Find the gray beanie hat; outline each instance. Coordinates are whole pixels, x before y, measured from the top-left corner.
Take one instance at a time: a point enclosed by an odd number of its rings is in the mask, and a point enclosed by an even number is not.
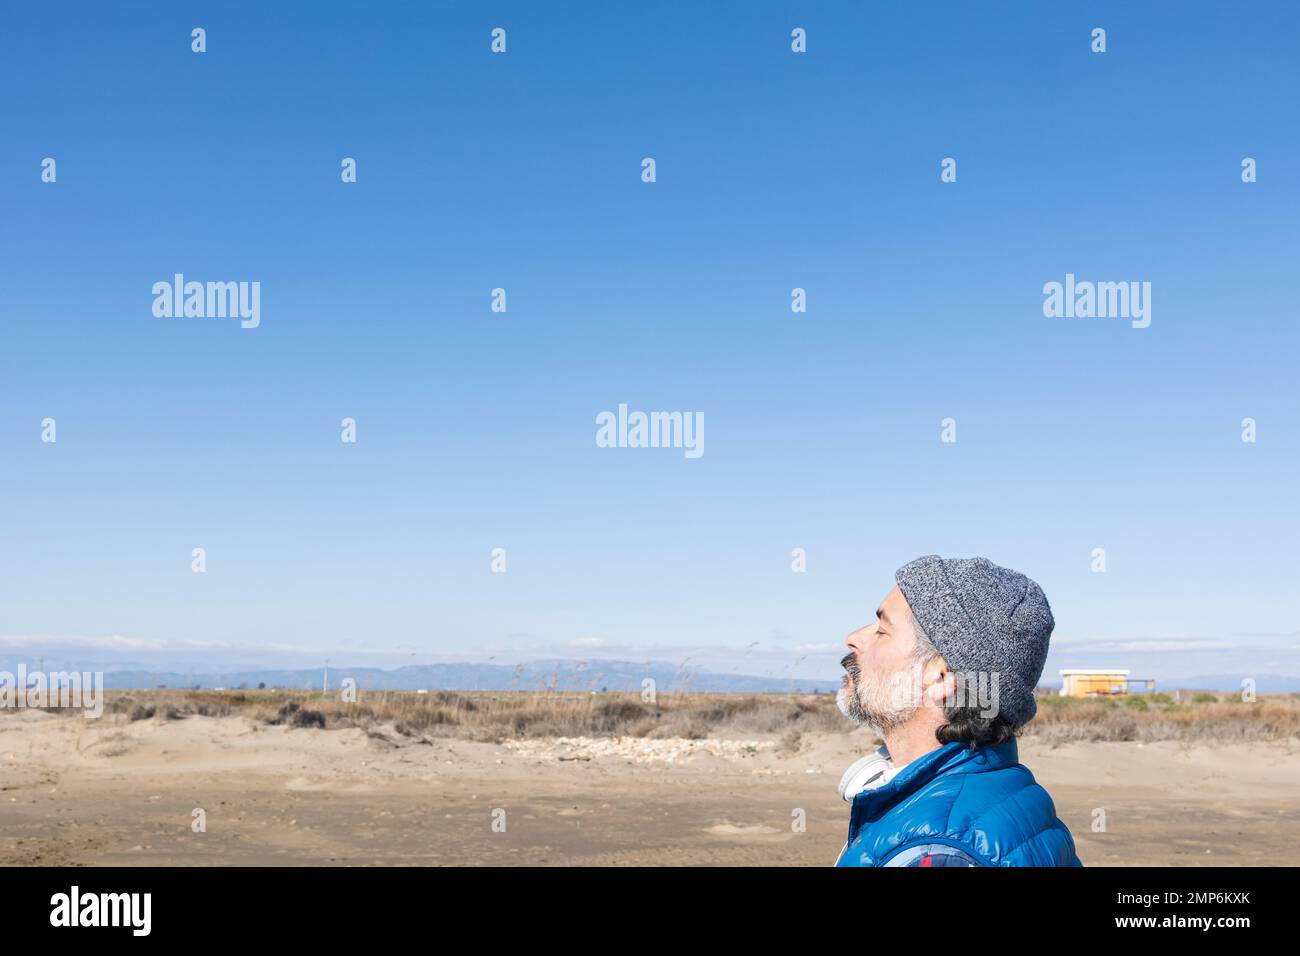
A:
[[[929,554],[905,565],[896,572],[896,580],[918,623],[955,674],[978,674],[991,690],[992,673],[997,673],[998,712],[1018,728],[1028,722],[1036,713],[1034,690],[1044,668],[1054,618],[1042,588],[1023,574],[994,564],[986,558],[948,559]]]

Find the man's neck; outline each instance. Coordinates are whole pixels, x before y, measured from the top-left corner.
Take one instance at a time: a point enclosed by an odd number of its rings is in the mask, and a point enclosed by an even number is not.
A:
[[[906,726],[894,729],[884,736],[884,741],[894,767],[901,770],[905,766],[920,757],[941,747],[935,735],[935,728],[928,724],[924,726]]]

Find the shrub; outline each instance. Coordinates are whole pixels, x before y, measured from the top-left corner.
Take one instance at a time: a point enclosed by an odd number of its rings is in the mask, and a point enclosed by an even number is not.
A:
[[[324,714],[318,711],[303,708],[297,701],[289,701],[280,708],[275,717],[266,722],[273,725],[286,725],[292,728],[316,727],[324,729],[326,725],[326,719]]]

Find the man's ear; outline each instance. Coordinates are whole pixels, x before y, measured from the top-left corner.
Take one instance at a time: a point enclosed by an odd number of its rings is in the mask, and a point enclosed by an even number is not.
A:
[[[945,702],[955,697],[956,691],[956,684],[955,675],[941,658],[936,658],[926,667],[925,691],[928,702],[937,706],[943,706]]]

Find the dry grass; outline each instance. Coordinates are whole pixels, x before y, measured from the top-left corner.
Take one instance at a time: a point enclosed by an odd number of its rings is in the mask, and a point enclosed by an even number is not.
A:
[[[240,714],[259,724],[307,728],[357,727],[370,731],[386,725],[402,736],[416,738],[439,737],[481,741],[568,736],[618,736],[697,739],[762,734],[778,736],[782,752],[797,752],[802,736],[821,733],[851,733],[854,729],[838,710],[832,695],[741,695],[686,693],[659,696],[655,703],[643,702],[637,695],[553,692],[438,692],[361,691],[357,702],[344,702],[337,693],[271,690],[211,691],[207,690],[107,691],[105,711],[132,721],[182,719],[191,715],[218,717]],[[1049,741],[1252,741],[1300,738],[1300,694],[1266,695],[1254,703],[1243,703],[1237,695],[1200,692],[1175,698],[1165,694],[1148,694],[1108,700],[1040,697],[1037,717],[1022,734]]]
[[[359,692],[357,702],[344,702],[338,694],[296,691],[246,690],[239,691],[147,690],[106,692],[106,713],[125,715],[129,721],[179,719],[193,714],[218,717],[239,714],[261,724],[332,728],[392,726],[397,733],[411,737],[445,737],[485,741],[566,736],[618,736],[701,739],[708,737],[770,733],[784,735],[788,746],[797,746],[799,733],[850,732],[850,728],[829,696],[677,694],[659,697],[654,703],[643,702],[637,695],[548,692]]]
[[[1182,693],[1182,702],[1166,694],[1146,694],[1107,699],[1040,697],[1037,715],[1023,734],[1052,742],[1080,740],[1132,741],[1150,742],[1160,740],[1236,742],[1300,738],[1300,694],[1261,695],[1254,703],[1243,702],[1238,694]]]

